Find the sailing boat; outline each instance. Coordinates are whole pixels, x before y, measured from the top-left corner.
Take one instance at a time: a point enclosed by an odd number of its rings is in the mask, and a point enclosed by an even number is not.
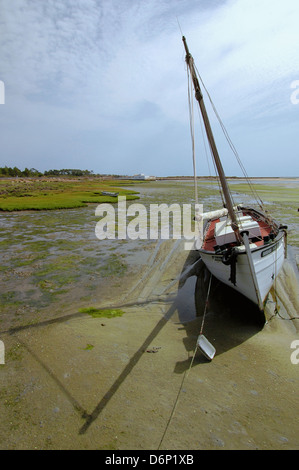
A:
[[[286,253],[286,246],[287,228],[276,221],[264,210],[261,199],[259,205],[259,209],[234,204],[233,200],[218,152],[207,113],[194,61],[189,51],[185,37],[182,37],[186,53],[186,63],[193,85],[195,96],[199,106],[212,156],[222,190],[224,202],[224,208],[203,214],[204,226],[202,238],[197,248],[203,262],[212,275],[225,284],[233,288],[258,305],[259,309],[263,311],[268,294],[283,264]]]

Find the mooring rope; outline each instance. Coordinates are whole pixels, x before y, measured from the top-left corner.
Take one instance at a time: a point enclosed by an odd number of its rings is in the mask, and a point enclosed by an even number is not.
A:
[[[204,323],[207,309],[208,305],[208,300],[210,292],[211,282],[212,278],[212,274],[210,272],[210,276],[208,290],[206,299],[204,312],[201,326],[200,335],[202,334],[203,330]]]
[[[189,367],[184,373],[178,392],[175,401],[169,418],[162,436],[157,451],[158,449],[159,451],[163,441],[168,429],[171,422],[174,416],[179,400],[179,399],[183,385],[185,381],[188,377],[194,361],[198,348],[198,343],[196,343],[196,346]],[[210,291],[212,276],[210,273],[210,277],[208,289],[205,306],[202,323],[201,324],[200,335],[202,334],[208,303],[208,299]]]

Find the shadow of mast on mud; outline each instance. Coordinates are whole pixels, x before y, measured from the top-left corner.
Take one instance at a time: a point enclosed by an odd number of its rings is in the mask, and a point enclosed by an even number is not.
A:
[[[74,410],[80,414],[81,418],[86,420],[84,424],[79,431],[79,434],[83,434],[87,431],[89,427],[97,418],[110,400],[117,391],[126,378],[131,372],[147,348],[169,320],[177,309],[175,298],[174,301],[169,300],[172,304],[166,314],[162,317],[143,343],[132,357],[127,365],[108,391],[103,397],[91,414],[88,413],[65,387],[63,383],[59,380],[52,370],[46,365],[26,342],[21,339],[17,333],[22,332],[23,330],[40,328],[58,323],[62,323],[71,319],[85,316],[85,314],[79,313],[63,315],[63,316],[43,321],[33,325],[28,325],[10,328],[1,332],[3,334],[7,334],[15,338],[28,352],[51,378],[73,406]],[[132,307],[138,305],[143,306],[159,299],[150,299],[139,302],[133,302],[115,306],[110,306],[110,308]]]
[[[166,314],[161,318],[155,327],[148,336],[140,347],[134,354],[126,366],[112,385],[107,393],[103,397],[98,404],[87,418],[86,421],[79,431],[79,434],[83,434],[87,431],[90,426],[98,417],[125,380],[127,376],[131,373],[133,369],[139,361],[144,352],[153,341],[172,316],[176,310],[176,304],[175,299],[173,303],[168,310]]]
[[[84,424],[79,430],[79,434],[84,434],[95,420],[97,419],[108,403],[137,364],[144,353],[144,352],[149,346],[174,314],[180,307],[180,290],[190,275],[194,274],[196,271],[195,265],[197,260],[194,259],[194,251],[187,257],[178,280],[179,284],[177,293],[175,297],[171,302],[171,306],[159,321],[140,347],[133,355],[128,363],[113,384],[94,409],[91,414],[88,415]],[[147,304],[153,302],[153,298],[141,303],[142,304]],[[131,305],[137,305],[135,303]],[[124,305],[120,307],[126,307]]]

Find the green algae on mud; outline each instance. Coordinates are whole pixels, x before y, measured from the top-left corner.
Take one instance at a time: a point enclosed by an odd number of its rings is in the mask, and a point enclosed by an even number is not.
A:
[[[261,201],[265,203],[264,208],[273,218],[278,220],[281,223],[288,226],[288,243],[299,248],[298,212],[299,202],[299,180],[294,178],[293,180],[287,180],[279,179],[274,181],[270,180],[268,183],[264,182],[253,182],[252,186],[257,193]],[[252,197],[252,190],[247,184],[233,181],[235,182],[230,186],[235,199],[235,195],[245,195],[248,197]]]
[[[16,327],[60,315],[66,309],[78,308],[87,305],[100,305],[116,292],[125,291],[133,278],[138,278],[138,271],[149,261],[151,252],[156,245],[155,241],[147,240],[97,240],[95,233],[97,219],[93,205],[83,208],[52,211],[28,212],[7,212],[1,214],[2,229],[0,239],[0,247],[2,260],[0,268],[0,280],[2,287],[2,294],[0,298],[0,327]],[[140,201],[148,209],[151,203],[175,203],[182,204],[194,200],[193,181],[177,182],[161,181],[135,185],[137,191],[140,191]],[[267,200],[265,195],[264,200],[270,212],[276,219],[289,226],[288,242],[292,245],[299,248],[298,229],[298,212],[293,203],[283,201],[275,203]],[[204,205],[205,211],[219,205],[218,191],[214,183],[210,189],[209,182],[200,182],[199,196]],[[242,193],[242,197],[238,196],[238,201],[251,204],[251,196]],[[270,192],[274,194],[275,184],[269,182]],[[237,192],[239,183],[234,183],[231,188]],[[276,187],[277,195],[283,186]]]
[[[123,310],[119,309],[101,309],[93,307],[88,307],[86,308],[80,308],[79,311],[81,313],[85,313],[89,314],[93,318],[101,318],[105,317],[106,318],[110,318],[122,316],[125,312]]]
[[[53,180],[36,180],[20,178],[20,179],[0,180],[0,211],[6,211],[11,212],[15,211],[38,210],[46,210],[65,209],[85,207],[89,204],[98,203],[113,203],[117,202],[117,198],[107,195],[103,195],[102,191],[118,192],[122,196],[126,196],[127,200],[139,199],[139,194],[135,191],[121,188],[121,186],[127,185],[127,182],[120,182],[95,179],[85,179]]]
[[[262,200],[264,199],[270,202],[281,202],[298,203],[299,197],[299,187],[291,187],[279,185],[265,184],[259,184],[252,184],[252,185]],[[241,183],[235,183],[230,187],[234,192],[238,192],[242,193],[251,194],[251,189],[249,185]]]

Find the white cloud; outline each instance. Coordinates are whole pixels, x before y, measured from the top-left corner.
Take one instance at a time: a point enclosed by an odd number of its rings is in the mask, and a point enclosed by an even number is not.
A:
[[[153,162],[152,174],[158,162],[166,161],[164,173],[168,173],[167,158],[163,153],[171,149],[172,164],[177,160],[177,172],[190,172],[190,165],[185,166],[186,157],[181,153],[190,151],[187,100],[187,86],[183,46],[177,21],[177,16],[187,38],[190,50],[221,115],[231,126],[242,146],[242,134],[246,120],[249,127],[261,126],[272,127],[277,134],[283,121],[293,120],[295,111],[290,104],[290,83],[299,78],[296,46],[299,41],[297,22],[299,8],[297,0],[229,0],[225,1],[155,0],[141,2],[136,0],[47,0],[3,0],[0,7],[3,24],[1,36],[0,58],[2,66],[0,79],[5,82],[6,104],[0,108],[1,132],[16,133],[14,141],[5,138],[4,164],[11,164],[5,158],[8,154],[12,165],[26,144],[35,160],[34,166],[44,170],[43,161],[38,164],[44,141],[47,156],[63,147],[66,161],[62,164],[60,155],[56,165],[71,166],[72,157],[85,149],[90,156],[90,168],[101,171],[98,154],[110,154],[111,167],[123,166],[123,158],[137,162],[143,172],[140,150],[144,141],[149,152],[151,138],[154,142],[155,157],[146,153],[145,160]],[[298,149],[293,142],[292,159]]]

